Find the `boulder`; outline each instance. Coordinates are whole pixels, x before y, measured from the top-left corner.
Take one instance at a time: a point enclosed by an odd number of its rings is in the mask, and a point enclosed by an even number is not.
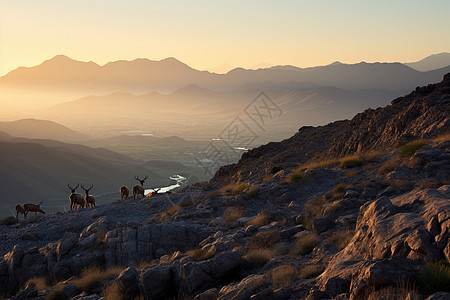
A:
[[[173,270],[172,266],[160,266],[151,268],[146,266],[141,272],[139,276],[139,286],[140,292],[143,297],[147,299],[158,299],[165,298],[171,296],[170,291],[174,291],[175,293],[174,297],[178,294],[174,290],[172,279],[171,281]]]

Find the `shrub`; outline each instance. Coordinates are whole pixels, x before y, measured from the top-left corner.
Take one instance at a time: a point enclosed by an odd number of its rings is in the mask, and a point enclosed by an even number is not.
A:
[[[291,255],[292,256],[305,255],[311,252],[320,242],[320,238],[314,233],[301,237],[297,239],[293,248],[290,253]]]
[[[256,197],[258,193],[259,189],[259,186],[257,185],[252,185],[254,186],[250,186],[245,193],[246,193],[247,196],[252,197]]]
[[[350,170],[348,171],[343,175],[346,177],[354,177],[358,175],[358,171],[354,170]]]
[[[270,219],[270,215],[267,213],[263,211],[261,211],[258,215],[252,218],[247,224],[248,225],[253,225],[259,227],[269,224]]]
[[[339,199],[343,197],[346,191],[352,188],[352,185],[340,183],[336,186],[335,187],[332,191],[333,197],[332,197],[334,200]]]
[[[291,265],[282,265],[272,270],[272,284],[275,289],[281,288],[290,285],[294,282],[294,280],[298,278],[298,274],[296,268]]]
[[[47,299],[52,300],[66,300],[66,296],[63,290],[64,286],[65,285],[60,285],[56,287],[50,292],[50,293],[47,297]]]
[[[414,155],[416,151],[425,146],[429,143],[428,142],[423,140],[416,140],[418,141],[413,141],[406,144],[400,147],[399,156],[402,157],[408,157]]]
[[[43,276],[36,276],[29,279],[25,282],[24,287],[26,287],[30,284],[33,284],[36,290],[40,291],[45,290],[47,290],[49,287],[47,278]]]
[[[238,195],[243,193],[245,189],[246,190],[249,186],[249,184],[247,183],[242,183],[237,185],[232,188],[232,194],[234,195]]]
[[[252,240],[252,244],[251,248],[254,249],[269,248],[273,245],[279,241],[279,234],[278,232],[274,230],[269,230],[271,231],[265,231],[256,233],[253,237]]]
[[[349,168],[358,167],[362,166],[364,162],[363,159],[362,159],[358,157],[354,157],[352,158],[347,158],[342,160],[340,164],[340,166],[342,169]]]
[[[288,174],[286,178],[283,182],[280,183],[284,184],[291,183],[303,181],[306,178],[304,173],[298,172],[293,172],[289,174]]]
[[[102,293],[105,300],[120,300],[127,299],[130,297],[127,297],[126,293],[126,289],[124,285],[120,282],[114,282],[114,283],[108,286]]]
[[[79,288],[80,290],[85,291],[89,294],[92,294],[99,286],[116,277],[122,272],[122,268],[118,267],[112,267],[105,270],[100,269],[97,265],[93,267],[90,267],[83,270],[81,276],[77,279],[73,281],[73,284]]]
[[[255,266],[259,266],[264,265],[271,259],[275,256],[272,250],[265,248],[260,248],[258,249],[253,249],[248,252],[244,257],[245,260],[249,263]]]
[[[198,261],[202,261],[207,260],[214,257],[215,255],[215,251],[211,249],[207,251],[206,251],[202,249],[192,249],[194,250],[187,251],[186,254],[194,258],[194,260]]]
[[[316,277],[320,275],[324,271],[324,267],[320,265],[306,265],[308,266],[303,266],[300,271],[299,278],[303,279],[307,279]]]
[[[333,234],[326,239],[329,242],[334,244],[338,246],[341,250],[345,248],[354,236],[354,231],[352,230],[338,230],[334,232],[333,233]]]
[[[309,231],[310,230],[312,229],[312,220],[317,217],[322,216],[324,211],[323,209],[325,204],[326,204],[326,200],[325,196],[324,196],[317,198],[308,202],[303,205],[303,210],[305,214],[302,221]]]
[[[234,222],[240,218],[244,215],[246,211],[245,208],[241,207],[228,207],[225,211],[223,217],[227,222]]]
[[[410,184],[409,182],[404,180],[397,179],[395,180],[389,180],[385,182],[385,184],[392,187],[396,189],[401,189],[401,188],[409,186]]]
[[[12,225],[16,223],[16,218],[12,216],[8,216],[8,217],[3,218],[5,219],[0,220],[0,225]]]
[[[284,169],[282,168],[284,167],[278,166],[273,166],[270,171],[271,174],[275,174]]]
[[[386,161],[379,169],[377,173],[378,176],[387,174],[393,171],[400,165],[398,160],[394,159],[393,159]]]
[[[436,262],[427,264],[424,271],[418,279],[420,290],[424,295],[430,295],[436,292],[441,291],[446,292],[450,292],[450,264],[446,262],[442,261],[443,262]]]
[[[308,169],[310,170],[320,168],[326,168],[337,164],[340,163],[340,159],[329,159],[321,161],[309,163],[301,165],[298,165],[293,168],[293,170],[304,170]]]

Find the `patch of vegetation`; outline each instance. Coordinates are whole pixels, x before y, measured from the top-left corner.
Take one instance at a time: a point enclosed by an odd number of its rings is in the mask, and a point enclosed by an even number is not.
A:
[[[219,189],[219,194],[222,195],[230,194],[231,193],[233,195],[239,195],[243,193],[250,185],[247,183],[237,183],[233,184],[229,184]]]
[[[246,195],[250,197],[256,197],[258,195],[259,187],[258,185],[253,185],[249,187],[245,192]]]
[[[97,288],[116,277],[121,273],[123,269],[119,267],[113,267],[103,270],[97,266],[93,266],[95,267],[90,267],[83,270],[81,276],[77,279],[72,282],[78,288],[83,291],[85,291],[89,294],[94,293]]]
[[[271,174],[275,174],[284,169],[282,168],[284,167],[278,166],[273,166],[270,171]]]
[[[309,170],[321,168],[328,168],[328,167],[336,165],[340,163],[340,159],[326,159],[328,160],[323,160],[318,162],[314,162],[301,165],[297,165],[292,169],[295,171],[299,170],[297,171],[305,170],[309,169]]]
[[[396,189],[400,189],[404,187],[408,187],[410,186],[410,182],[403,180],[397,179],[395,180],[387,180],[383,182],[383,185],[389,186],[394,188]]]
[[[156,216],[159,217],[159,222],[162,223],[168,222],[177,212],[177,211],[181,209],[182,208],[178,205],[173,205],[166,210],[158,213]]]
[[[278,289],[287,286],[291,285],[298,277],[298,273],[296,268],[294,266],[290,265],[282,265],[272,270],[272,284],[274,289]]]
[[[106,287],[102,294],[105,299],[106,300],[121,300],[130,298],[126,295],[126,287],[120,282],[114,282],[114,283]]]
[[[350,158],[346,158],[342,159],[341,164],[340,162],[340,167],[343,169],[349,168],[360,167],[363,165],[364,161],[362,158],[358,157],[352,157]]]
[[[47,297],[47,299],[52,300],[66,300],[66,296],[63,290],[64,286],[65,285],[59,285],[52,290]]]
[[[424,272],[418,277],[419,288],[422,293],[426,295],[430,295],[436,292],[441,291],[446,292],[450,292],[450,263],[443,261],[439,261],[441,262],[428,263],[425,268]]]
[[[362,297],[363,298],[370,300],[386,299],[387,300],[394,299],[392,300],[399,299],[422,300],[423,299],[413,283],[408,280],[401,279],[397,282],[396,286],[387,286],[380,288],[382,289],[376,290],[375,284],[371,284],[367,290]]]
[[[225,211],[223,217],[227,222],[234,222],[238,220],[239,218],[243,217],[246,211],[247,210],[243,207],[228,207]]]
[[[306,179],[306,175],[302,172],[293,172],[289,174],[288,174],[286,178],[281,184],[293,183],[297,183],[305,180]]]
[[[265,248],[260,248],[258,249],[252,249],[248,251],[248,252],[244,257],[245,260],[249,263],[254,266],[260,266],[265,265],[268,261],[274,257],[274,254],[272,250]]]
[[[252,218],[247,224],[248,225],[253,225],[257,227],[261,227],[269,224],[271,216],[267,213],[265,211],[261,211],[258,215]]]
[[[3,225],[12,225],[16,223],[17,221],[15,217],[11,216],[8,216],[4,218],[5,219],[0,220],[0,226]]]
[[[348,170],[350,171],[345,172],[344,177],[353,177],[357,176],[359,172],[356,170]]]
[[[308,202],[303,205],[303,211],[305,212],[305,216],[303,218],[303,223],[307,228],[308,230],[312,230],[312,220],[317,217],[323,216],[324,214],[324,207],[327,202],[325,196],[324,196],[317,198]]]
[[[396,159],[392,159],[387,161],[378,169],[377,175],[379,176],[387,174],[395,170],[400,164],[398,160]]]
[[[413,141],[406,144],[400,147],[400,150],[398,154],[401,157],[408,157],[414,155],[416,151],[420,149],[428,144],[428,141],[422,140],[416,140],[418,141]]]
[[[49,287],[49,282],[47,278],[43,276],[36,276],[27,280],[23,286],[24,286],[25,289],[28,285],[33,284],[36,290],[38,291],[47,290]]]
[[[187,251],[186,254],[194,258],[194,260],[198,261],[202,261],[210,259],[214,257],[216,253],[214,252],[216,251],[210,250],[206,251],[202,249],[192,249],[194,250]]]
[[[342,250],[343,249],[347,246],[353,237],[355,233],[354,234],[354,230],[335,230],[337,231],[333,232],[331,236],[330,236],[326,239],[327,241],[336,245]]]
[[[352,185],[348,184],[340,183],[333,188],[332,193],[333,196],[332,197],[333,200],[339,199],[343,197],[346,191],[352,188]]]
[[[325,270],[323,266],[319,265],[306,265],[308,266],[303,266],[300,271],[299,278],[303,279],[307,279],[314,278],[318,276],[323,273],[324,269]]]
[[[340,202],[335,201],[325,206],[324,212],[323,215],[327,215],[327,214],[335,212],[341,208],[342,206]]]
[[[311,233],[311,234],[301,237],[297,239],[293,248],[291,249],[290,254],[292,256],[296,256],[309,254],[320,242],[320,237],[316,234],[315,233]]]
[[[252,238],[252,243],[250,248],[253,249],[258,249],[269,248],[275,244],[279,241],[279,233],[275,230],[271,230],[269,231],[265,231],[256,233]]]
[[[105,211],[104,210],[98,211],[99,210],[95,210],[91,213],[91,217],[94,218],[96,218],[104,215]]]

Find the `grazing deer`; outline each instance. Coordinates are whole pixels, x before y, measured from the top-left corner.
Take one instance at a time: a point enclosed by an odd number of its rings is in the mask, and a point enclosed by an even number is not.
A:
[[[91,207],[95,207],[95,197],[93,195],[89,195],[89,192],[93,187],[95,185],[91,184],[91,185],[87,190],[82,184],[81,187],[85,192],[85,204],[87,208]]]
[[[18,215],[20,214],[24,215],[24,219],[25,217],[25,210],[23,206],[24,205],[18,204],[16,206],[16,217],[18,220]]]
[[[68,183],[68,187],[71,191],[71,193],[69,197],[70,202],[70,206],[71,210],[74,210],[76,206],[77,210],[78,208],[79,207],[84,208],[85,204],[85,200],[82,194],[76,192],[76,189],[80,186],[77,184],[78,185],[74,188],[72,188]]]
[[[133,186],[132,190],[133,192],[133,199],[136,199],[140,194],[142,199],[144,197],[144,193],[145,191],[143,187],[145,181],[148,177],[147,175],[143,178],[145,179],[140,179],[136,176],[135,175],[135,179],[140,182],[140,185],[137,185]]]
[[[121,186],[120,189],[121,200],[124,201],[126,201],[127,200],[129,196],[129,192],[130,192],[128,188],[125,186]]]
[[[43,214],[45,214],[46,213],[42,210],[41,210],[40,206],[42,203],[42,202],[38,204],[27,203],[22,206],[24,210],[24,217],[26,220],[28,212],[35,212],[35,216],[39,212]],[[17,207],[16,208],[17,210]]]
[[[159,188],[155,189],[157,188],[153,189],[153,191],[148,194],[147,194],[146,198],[149,198],[157,194],[161,188]]]

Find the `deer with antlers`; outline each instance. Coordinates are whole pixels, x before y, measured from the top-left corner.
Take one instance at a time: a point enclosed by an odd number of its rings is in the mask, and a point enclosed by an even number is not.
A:
[[[126,201],[127,200],[129,196],[129,192],[130,192],[128,188],[128,187],[125,186],[121,186],[120,189],[121,200],[124,201]]]
[[[76,192],[76,190],[79,186],[79,184],[74,188],[72,188],[69,184],[67,185],[70,190],[71,190],[71,193],[69,197],[70,202],[70,206],[71,210],[74,210],[76,208],[78,209],[79,207],[84,208],[85,206],[85,196],[84,198],[82,194]]]
[[[87,208],[92,207],[92,208],[95,207],[95,198],[94,196],[89,194],[89,192],[93,187],[95,185],[91,184],[92,185],[88,188],[85,188],[82,183],[81,187],[85,192],[85,205]]]
[[[140,185],[137,185],[133,186],[132,190],[133,192],[133,199],[135,199],[139,197],[140,194],[141,198],[144,198],[144,194],[145,190],[143,186],[145,181],[148,177],[147,174],[143,179],[139,179],[139,177],[135,176],[135,179],[140,182]]]
[[[149,198],[157,194],[161,188],[154,188],[153,191],[147,194],[146,198]]]

